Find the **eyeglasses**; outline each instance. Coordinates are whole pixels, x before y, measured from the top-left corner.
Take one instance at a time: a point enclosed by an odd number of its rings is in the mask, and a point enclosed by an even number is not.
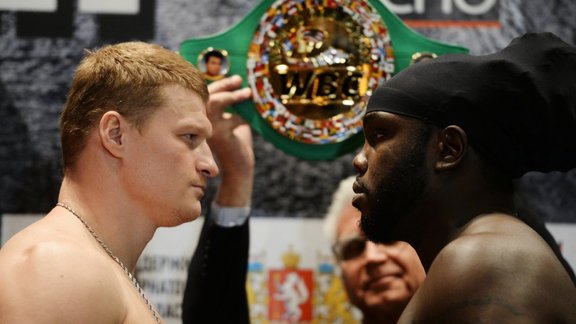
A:
[[[356,258],[363,254],[366,247],[367,241],[366,237],[358,236],[354,236],[340,242],[335,243],[332,247],[332,250],[336,257],[338,259],[342,261],[351,260]]]

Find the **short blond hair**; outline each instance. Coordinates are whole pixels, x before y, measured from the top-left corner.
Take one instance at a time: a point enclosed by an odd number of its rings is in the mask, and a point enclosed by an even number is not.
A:
[[[200,72],[190,63],[176,53],[158,45],[141,42],[126,42],[106,46],[94,51],[87,50],[83,59],[78,66],[60,120],[62,151],[65,170],[73,165],[86,144],[88,135],[93,129],[103,114],[108,111],[117,111],[140,130],[149,117],[164,101],[161,90],[166,85],[176,84],[197,93],[206,104],[208,97],[208,90]]]

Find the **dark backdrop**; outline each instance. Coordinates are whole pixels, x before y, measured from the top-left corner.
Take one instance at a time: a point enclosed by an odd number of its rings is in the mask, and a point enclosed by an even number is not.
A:
[[[178,49],[180,41],[223,31],[245,16],[259,1],[252,0],[140,0],[140,11],[137,15],[89,14],[78,12],[76,0],[58,0],[58,12],[46,13],[0,11],[0,213],[44,213],[50,210],[56,201],[61,177],[61,170],[58,119],[75,65],[79,62],[84,48],[94,48],[106,43],[136,39],[158,43],[174,50]],[[322,217],[330,200],[330,193],[337,187],[339,179],[355,173],[351,164],[352,152],[333,161],[315,162],[301,160],[285,154],[255,134],[257,166],[253,206],[258,216]],[[450,28],[417,28],[418,32],[438,40],[461,44],[469,48],[472,54],[482,54],[492,52],[506,45],[512,38],[529,31],[552,31],[573,45],[576,41],[576,2],[572,0],[501,0],[483,18],[500,21],[500,27]],[[551,222],[576,222],[576,170],[567,173],[529,174],[519,181],[520,196],[530,208],[534,209]],[[436,7],[441,1],[426,1],[426,12],[400,16],[406,19],[466,19],[470,17],[457,12],[443,18]],[[392,3],[407,6],[415,1],[387,1]],[[483,0],[467,0],[471,4],[480,4]]]

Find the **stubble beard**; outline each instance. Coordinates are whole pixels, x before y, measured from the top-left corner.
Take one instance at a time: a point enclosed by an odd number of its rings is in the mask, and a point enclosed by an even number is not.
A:
[[[369,240],[379,243],[390,243],[400,240],[407,240],[404,234],[397,231],[403,219],[415,211],[422,200],[428,183],[426,176],[425,162],[425,148],[423,142],[419,141],[418,144],[410,149],[408,155],[403,159],[398,161],[394,167],[388,171],[388,175],[378,187],[376,191],[366,193],[369,198],[368,207],[362,213],[360,224],[361,229]]]

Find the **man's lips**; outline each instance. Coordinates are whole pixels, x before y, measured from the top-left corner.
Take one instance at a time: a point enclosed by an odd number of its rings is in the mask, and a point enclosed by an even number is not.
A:
[[[388,274],[384,274],[377,277],[371,279],[366,282],[363,286],[365,290],[387,287],[394,281],[400,278],[400,274],[396,273],[392,273]]]
[[[356,208],[361,211],[362,210],[361,207],[364,196],[363,194],[357,194],[353,196],[352,201],[352,205]]]
[[[363,194],[365,191],[364,186],[357,181],[359,180],[356,180],[353,184],[353,188],[352,188],[355,193],[359,194]]]
[[[200,191],[200,196],[203,197],[205,193],[206,189],[206,186],[202,185],[194,185],[192,186]]]
[[[356,194],[353,196],[352,201],[352,205],[358,209],[361,210],[362,201],[364,201],[365,191],[364,187],[359,183],[357,181],[353,183],[353,190]]]

